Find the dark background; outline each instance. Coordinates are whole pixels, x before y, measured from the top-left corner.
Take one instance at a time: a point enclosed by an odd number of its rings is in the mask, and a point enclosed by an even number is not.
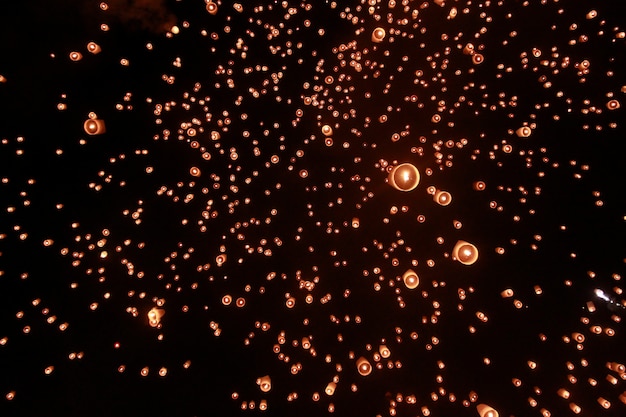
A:
[[[540,415],[539,408],[567,416],[571,401],[583,407],[583,415],[623,416],[623,380],[605,364],[625,361],[620,290],[624,267],[624,109],[606,110],[607,92],[623,101],[624,70],[623,7],[620,1],[532,4],[513,2],[434,5],[420,9],[418,29],[396,24],[411,13],[379,3],[381,24],[351,1],[334,8],[320,0],[308,12],[294,2],[297,13],[286,20],[287,8],[273,2],[243,2],[243,14],[222,3],[217,16],[209,16],[202,1],[115,1],[103,12],[97,2],[13,2],[0,9],[0,72],[8,82],[0,84],[0,200],[3,212],[0,218],[0,336],[9,338],[0,349],[0,393],[16,392],[13,400],[0,399],[1,415],[128,416],[160,415],[197,416],[258,414],[259,400],[268,399],[268,415],[320,415],[333,403],[338,415],[386,415],[397,394],[416,396],[417,404],[397,403],[397,415],[420,415],[426,405],[433,415],[476,415],[475,404],[463,406],[471,391],[505,416]],[[401,193],[386,184],[380,161],[414,163],[423,175],[416,191]],[[334,71],[339,62],[332,50],[353,40],[384,68]],[[366,378],[357,374],[355,358],[372,355],[383,339],[402,368],[376,370]],[[481,251],[478,263],[465,267],[447,257],[459,238],[474,243]],[[355,108],[356,118],[335,118],[330,108],[304,105],[316,85],[326,89],[340,115]],[[454,166],[439,170],[435,155],[437,143],[466,138],[467,146],[441,150]],[[106,123],[107,133],[88,137],[81,126],[92,110]],[[485,63],[475,67],[456,45],[484,44]],[[417,258],[420,288],[409,292],[398,279]],[[162,328],[149,328],[146,315],[158,299],[165,299]],[[451,206],[437,206],[425,190],[430,185],[453,193]],[[180,125],[197,117],[205,132],[177,139]],[[232,122],[217,142],[209,138],[226,110]],[[281,350],[292,360],[283,364],[271,350],[283,330],[287,341]],[[377,25],[388,29],[386,40],[375,50],[369,36]],[[284,58],[269,49],[289,41],[303,45]],[[335,124],[334,145],[325,147],[319,126]],[[562,340],[576,331],[586,336],[582,351]],[[524,123],[538,123],[530,138],[518,138],[513,132]],[[221,305],[224,294],[247,299],[244,308]],[[299,278],[310,281],[319,276],[308,305]],[[107,228],[106,260],[88,246],[102,239]],[[273,390],[261,394],[254,380],[270,374]],[[291,343],[311,336],[317,357]],[[525,307],[517,309],[499,293],[509,287]],[[204,210],[219,212],[202,233],[198,224]],[[431,123],[439,99],[447,101],[442,123]],[[334,397],[326,397],[323,388],[337,374],[340,379]],[[249,46],[246,59],[231,51],[240,37]],[[591,62],[589,75],[577,74],[574,64],[585,59]],[[416,35],[389,41],[391,26]],[[592,334],[591,325],[614,328],[615,336]],[[155,105],[176,102],[156,123]],[[208,162],[190,144],[194,139],[212,154]],[[520,53],[542,50],[524,69]],[[221,268],[214,263],[223,244],[229,259]],[[434,301],[441,303],[438,323],[421,322],[435,314]],[[396,143],[389,139],[408,125],[411,133]],[[613,304],[594,297],[596,287],[611,295]],[[261,90],[266,79],[268,93],[253,100],[249,88]],[[364,20],[356,26],[340,15],[343,10]],[[85,51],[90,40],[103,47],[97,56]],[[277,38],[267,39],[270,26],[285,25]],[[287,292],[297,298],[294,310],[284,307]],[[389,215],[391,206],[408,206],[408,213]],[[555,394],[561,386],[571,391],[569,402]],[[412,84],[419,68],[428,86]],[[255,401],[256,409],[241,411],[241,401]],[[608,411],[597,405],[599,396],[613,403]],[[460,9],[456,20],[445,19],[453,5]],[[208,326],[214,320],[223,331],[218,338]],[[180,201],[156,192],[165,185]],[[486,181],[486,191],[473,191],[473,182]],[[69,61],[71,50],[83,53],[82,61]],[[303,364],[298,376],[289,374],[292,363]],[[182,29],[179,35],[165,36],[174,23]],[[202,169],[199,179],[188,174],[192,165]],[[255,328],[255,322],[271,324],[267,333]],[[486,312],[490,321],[481,324],[475,313]],[[498,105],[517,95],[516,107]],[[349,227],[353,216],[361,219],[359,230]],[[272,248],[272,257],[258,253],[257,247]],[[601,114],[584,114],[591,105],[603,110]],[[267,66],[267,71],[243,72],[256,65]],[[177,77],[171,86],[162,80],[163,74]],[[529,395],[540,403],[535,409],[527,405]],[[541,59],[556,61],[557,67],[542,66]],[[228,156],[232,146],[239,152],[236,162]],[[589,313],[585,304],[593,299],[597,310]],[[141,207],[140,225],[130,215]],[[82,359],[68,360],[71,353],[85,352]],[[607,373],[619,378],[615,386],[606,380]],[[592,8],[599,13],[595,19],[584,18]],[[512,144],[513,152],[503,153],[502,143]],[[459,301],[458,289],[467,291],[467,300]],[[568,68],[560,67],[564,56],[572,60]],[[215,73],[220,64],[233,75]],[[129,276],[126,262],[132,262],[136,272]],[[341,89],[351,87],[349,104]],[[522,379],[522,387],[513,387],[512,378]],[[445,388],[437,402],[430,395]],[[441,341],[429,351],[432,336]],[[390,250],[401,236],[405,244]],[[83,255],[75,267],[73,253]],[[545,89],[542,74],[553,84]],[[485,25],[487,34],[473,37]],[[341,81],[338,71],[353,78]],[[388,112],[386,124],[376,121]],[[416,104],[404,99],[417,94]],[[423,155],[410,152],[421,145]],[[116,103],[133,109],[116,110]],[[181,68],[171,65],[180,56]],[[398,294],[407,308],[398,307]]]

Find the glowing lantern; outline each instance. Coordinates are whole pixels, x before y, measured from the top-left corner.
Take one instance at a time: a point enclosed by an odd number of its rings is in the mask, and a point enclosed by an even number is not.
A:
[[[499,413],[496,410],[489,406],[485,404],[481,404],[477,405],[477,410],[480,416],[481,417],[499,417]]]
[[[94,42],[89,42],[87,45],[87,51],[93,54],[97,54],[101,52],[101,47],[97,44]]]
[[[360,357],[357,361],[357,368],[358,372],[361,376],[365,376],[369,375],[372,371],[372,366],[369,361],[365,358],[364,357]]]
[[[420,181],[420,174],[417,168],[413,165],[409,163],[404,163],[397,166],[393,167],[389,173],[388,180],[391,186],[400,191],[410,191],[416,188]]]
[[[360,222],[359,218],[355,217],[352,219],[351,226],[356,229],[360,227]]]
[[[456,260],[465,265],[471,265],[477,261],[478,257],[478,249],[472,244],[465,241],[459,240],[454,247],[452,252],[452,256],[454,260]]]
[[[385,345],[380,345],[379,348],[379,352],[381,356],[381,357],[386,359],[390,357],[391,353],[390,349]]]
[[[325,389],[325,391],[326,395],[331,396],[334,394],[336,388],[336,384],[335,382],[332,382],[328,383]]]
[[[331,136],[333,134],[333,130],[331,126],[329,125],[323,125],[321,129],[323,135],[329,137],[327,136]]]
[[[89,135],[99,135],[105,133],[106,130],[104,121],[94,117],[87,119],[84,123],[84,128],[85,132]]]
[[[268,392],[270,391],[272,386],[271,383],[271,379],[269,375],[268,375],[258,378],[257,377],[256,383],[259,387],[262,392]]]
[[[157,327],[160,323],[162,317],[164,316],[165,312],[163,309],[159,309],[155,307],[151,309],[148,313],[148,317],[150,326],[153,327]]]
[[[76,62],[76,61],[80,61],[82,58],[83,57],[81,53],[76,51],[74,51],[69,54],[69,56],[70,60]]]
[[[433,200],[437,203],[442,206],[446,206],[450,204],[452,200],[452,196],[449,192],[445,191],[437,190],[433,196]]]
[[[474,65],[478,65],[484,62],[484,57],[483,55],[479,53],[476,53],[472,55],[472,62]]]
[[[379,27],[376,27],[372,33],[371,40],[376,43],[378,43],[382,42],[386,35],[386,33],[384,29]]]
[[[530,136],[532,131],[531,132],[531,128],[527,126],[525,126],[518,128],[516,131],[517,136],[525,138]]]
[[[212,1],[208,1],[210,2],[207,2],[206,7],[207,12],[212,15],[216,15],[218,10],[218,5]]]
[[[413,270],[409,269],[403,274],[402,278],[405,285],[408,289],[416,289],[419,284],[419,277]]]

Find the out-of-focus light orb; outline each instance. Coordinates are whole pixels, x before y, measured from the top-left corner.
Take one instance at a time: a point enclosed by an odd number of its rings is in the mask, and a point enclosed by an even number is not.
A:
[[[269,375],[268,375],[258,378],[257,377],[256,383],[259,387],[262,392],[268,392],[271,390],[272,386],[271,379]]]
[[[161,320],[165,313],[165,310],[154,307],[147,314],[150,326],[152,327],[156,327],[160,324]]]
[[[381,357],[386,359],[390,357],[391,356],[391,352],[389,348],[385,345],[380,345],[379,348],[379,352]]]
[[[364,357],[360,357],[357,361],[357,370],[358,372],[361,376],[365,376],[369,375],[372,371],[372,366],[368,360]]]
[[[484,57],[483,55],[479,53],[476,53],[472,55],[472,62],[474,65],[478,65],[484,62]]]
[[[434,194],[433,199],[436,203],[442,206],[446,206],[450,204],[452,200],[452,197],[450,193],[446,191],[439,190]]]
[[[70,52],[69,56],[70,60],[76,62],[81,60],[83,56],[82,55],[80,52],[74,51],[72,52]]]
[[[455,245],[452,254],[453,259],[456,260],[465,265],[472,265],[477,261],[478,257],[478,249],[472,244],[462,240],[459,240]]]
[[[102,134],[106,132],[105,125],[104,121],[100,119],[94,118],[87,119],[84,123],[84,131],[89,135],[98,135]]]
[[[392,187],[398,190],[407,192],[415,189],[418,185],[420,181],[420,174],[417,168],[413,165],[409,163],[403,163],[392,168],[388,176],[388,181]]]
[[[216,15],[218,10],[218,6],[215,2],[211,1],[209,1],[208,3],[207,1],[206,8],[207,12],[212,15]]]
[[[486,188],[486,183],[483,181],[475,181],[473,185],[473,189],[477,191],[484,191]]]
[[[477,410],[480,416],[481,417],[499,417],[499,414],[495,409],[488,405],[484,404],[481,404],[477,405]]]
[[[419,278],[417,274],[411,269],[409,269],[403,274],[402,278],[405,285],[408,289],[414,289],[418,287],[419,283]]]
[[[87,45],[87,51],[93,54],[97,54],[101,52],[101,48],[97,43],[93,42],[89,42]]]
[[[524,127],[521,127],[516,130],[516,134],[518,137],[522,137],[525,138],[530,136],[532,132],[531,128],[527,126],[522,126]]]
[[[380,27],[376,27],[372,33],[371,40],[376,43],[379,43],[383,41],[386,35],[386,31],[382,28]]]
[[[336,383],[335,382],[332,382],[328,383],[325,389],[325,391],[326,395],[331,396],[335,393],[336,385]]]

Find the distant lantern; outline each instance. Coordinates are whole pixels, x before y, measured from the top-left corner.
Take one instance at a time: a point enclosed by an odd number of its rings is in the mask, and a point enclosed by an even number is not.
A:
[[[271,379],[269,375],[268,375],[261,377],[256,380],[256,383],[259,387],[262,392],[268,392],[272,389]]]
[[[321,129],[323,135],[326,136],[330,136],[333,134],[333,130],[331,126],[329,125],[323,125]]]
[[[215,2],[211,1],[209,1],[208,3],[207,1],[206,8],[207,12],[212,15],[216,15],[218,10],[218,6]]]
[[[160,323],[161,319],[164,315],[165,314],[165,310],[154,307],[148,313],[148,317],[150,326],[153,327],[157,327]]]
[[[101,48],[97,43],[93,42],[89,42],[87,45],[87,51],[93,54],[97,54],[101,52]]]
[[[360,357],[357,361],[357,369],[358,373],[362,376],[366,376],[370,374],[372,371],[372,366],[369,361],[365,358],[364,357]]]
[[[105,128],[105,124],[103,120],[98,119],[95,117],[91,118],[91,117],[84,122],[84,128],[85,132],[89,135],[99,135],[105,133],[106,129]]]
[[[76,62],[76,61],[80,61],[82,58],[83,57],[81,53],[76,51],[72,51],[74,52],[70,52],[69,56],[70,60]]]
[[[459,240],[455,245],[452,252],[452,256],[454,260],[456,260],[465,265],[471,265],[477,261],[478,257],[478,249],[472,244],[462,240]]]
[[[484,404],[481,404],[477,405],[477,410],[480,416],[481,417],[499,417],[499,414],[495,409],[488,405]]]
[[[417,168],[413,165],[409,163],[404,163],[392,168],[388,176],[388,180],[391,186],[400,191],[410,191],[416,188],[420,181],[420,174]]]
[[[525,138],[530,136],[532,132],[531,128],[527,126],[525,126],[518,128],[516,131],[517,136]]]
[[[328,383],[325,389],[325,394],[329,396],[332,396],[334,393],[336,388],[336,384],[335,382],[332,382]]]
[[[433,200],[438,204],[442,206],[446,206],[450,204],[452,200],[452,197],[450,193],[446,191],[438,190],[437,190],[433,196]]]
[[[372,33],[371,40],[376,43],[378,43],[382,42],[386,35],[386,33],[384,29],[380,27],[376,27]]]
[[[483,55],[479,53],[476,53],[472,55],[472,62],[474,65],[478,65],[484,62],[484,57]]]
[[[419,278],[417,274],[411,269],[409,269],[403,274],[402,278],[405,285],[408,289],[414,289],[418,287],[419,283]]]
[[[379,352],[381,357],[385,359],[389,358],[391,354],[391,352],[389,348],[385,345],[380,345],[379,348]]]

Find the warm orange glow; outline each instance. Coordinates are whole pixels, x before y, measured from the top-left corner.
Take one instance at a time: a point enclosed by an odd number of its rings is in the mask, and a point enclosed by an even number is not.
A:
[[[409,163],[404,163],[392,168],[388,176],[388,181],[391,186],[400,191],[410,191],[415,189],[418,185],[420,181],[420,174],[417,168],[413,165]]]
[[[373,30],[371,38],[372,42],[379,43],[383,41],[386,35],[386,33],[384,29],[380,27],[378,27]]]
[[[164,315],[165,314],[165,310],[154,307],[148,313],[148,317],[150,326],[153,327],[157,327],[160,323],[161,319]]]
[[[365,358],[364,357],[360,357],[357,361],[357,369],[358,373],[362,376],[366,376],[370,374],[372,371],[372,366],[369,361]]]
[[[442,206],[446,206],[450,204],[452,200],[452,197],[450,193],[446,191],[438,190],[437,190],[433,196],[433,200],[438,204]]]
[[[96,118],[89,118],[84,123],[84,128],[85,132],[89,135],[99,135],[105,133],[106,130],[104,121]]]
[[[516,130],[516,134],[518,137],[522,137],[525,138],[530,136],[532,132],[531,128],[527,126],[522,126],[524,127],[521,127]]]
[[[209,1],[206,5],[206,9],[208,13],[212,15],[216,15],[218,11],[218,6],[215,2],[211,1]]]
[[[268,392],[272,389],[271,379],[269,375],[268,375],[261,377],[256,380],[256,383],[259,387],[262,392]]]
[[[405,285],[408,289],[414,289],[418,287],[419,283],[419,278],[417,274],[412,269],[409,269],[403,274],[402,278]]]
[[[472,244],[462,240],[459,240],[454,247],[452,254],[452,259],[456,260],[465,265],[471,265],[477,261],[478,257],[478,249]]]
[[[481,417],[499,417],[499,413],[496,410],[489,406],[485,404],[481,404],[477,405],[477,410],[480,416]]]

